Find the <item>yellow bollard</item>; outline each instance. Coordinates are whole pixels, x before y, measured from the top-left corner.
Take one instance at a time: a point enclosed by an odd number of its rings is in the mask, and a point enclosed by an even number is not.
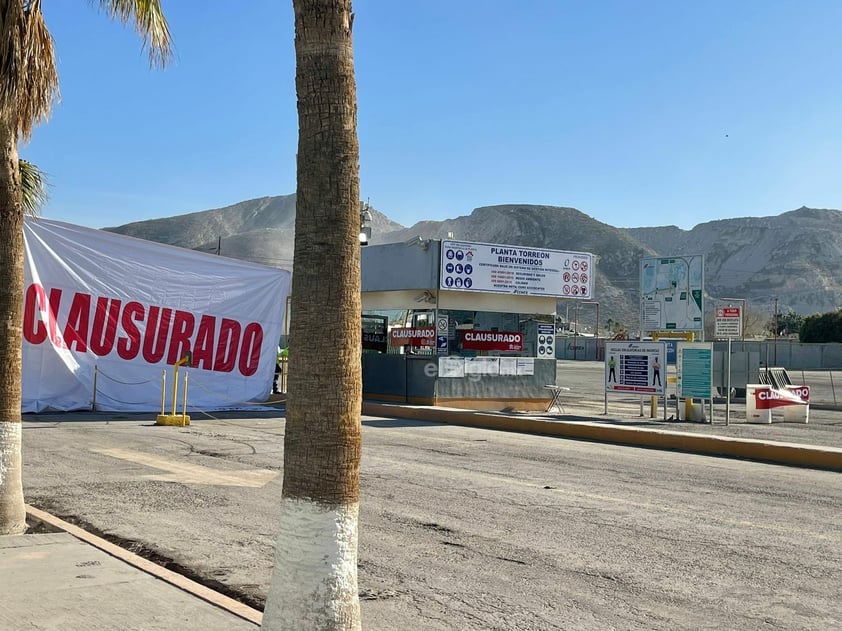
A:
[[[174,369],[173,379],[172,402],[172,416],[176,416],[177,398],[178,376],[178,364],[175,364]]]
[[[162,375],[161,400],[161,407],[160,416],[165,416],[165,402],[166,380],[166,370],[162,370]]]
[[[188,383],[188,377],[189,373],[185,372],[184,377],[183,395],[182,406],[182,413],[181,417],[182,421],[182,426],[189,423],[189,418],[186,414],[187,397]]]
[[[185,372],[185,385],[183,395],[183,407],[181,415],[177,415],[177,399],[178,377],[178,369],[180,365],[188,364],[192,362],[192,356],[189,352],[187,355],[174,364],[173,388],[172,393],[172,413],[168,415],[164,413],[165,401],[166,371],[164,373],[162,387],[162,395],[161,414],[157,415],[156,425],[177,425],[184,426],[190,424],[190,418],[186,413],[186,405],[187,389],[186,385],[187,379]]]

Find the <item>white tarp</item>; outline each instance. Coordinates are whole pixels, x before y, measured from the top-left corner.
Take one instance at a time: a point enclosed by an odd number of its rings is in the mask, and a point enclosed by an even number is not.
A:
[[[165,411],[172,413],[172,364],[192,351],[188,383],[188,411],[218,410],[266,400],[271,387],[290,283],[290,272],[50,220],[27,218],[24,230],[26,251],[23,332],[23,412],[60,411],[91,409],[96,371],[96,409],[108,411],[161,411],[162,372],[167,372]],[[179,382],[178,408],[181,412],[182,390]],[[185,370],[183,366],[178,379],[181,383]]]

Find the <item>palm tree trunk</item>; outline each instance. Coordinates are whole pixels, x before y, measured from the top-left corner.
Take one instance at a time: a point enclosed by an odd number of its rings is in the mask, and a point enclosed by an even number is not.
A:
[[[274,574],[264,614],[263,629],[351,630],[360,628],[357,580],[357,538],[359,495],[361,385],[360,216],[356,94],[351,31],[351,0],[293,0],[295,15],[296,75],[299,121],[296,227],[292,292],[288,392],[284,454],[282,506]]]
[[[22,485],[21,433],[21,386],[23,267],[23,213],[20,195],[16,127],[4,116],[0,121],[0,500],[0,535],[23,533],[26,529],[26,519]]]

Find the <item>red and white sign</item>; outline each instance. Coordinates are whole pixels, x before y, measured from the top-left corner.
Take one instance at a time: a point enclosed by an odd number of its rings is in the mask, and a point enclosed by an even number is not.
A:
[[[715,328],[714,335],[718,338],[738,338],[742,336],[742,312],[740,306],[732,307],[717,307],[715,310]]]
[[[390,343],[394,346],[403,346],[407,345],[416,347],[423,346],[434,346],[436,337],[435,327],[419,327],[393,328],[390,332]]]
[[[523,350],[523,343],[524,337],[522,332],[508,332],[473,330],[465,330],[461,332],[462,341],[462,348],[468,350],[491,350],[519,352]]]
[[[228,409],[266,400],[271,389],[291,274],[287,271],[45,219],[26,219],[24,227],[25,259],[23,331],[22,412],[90,410],[95,388],[98,411],[160,411],[162,371],[191,352],[190,379],[188,405],[205,410]]]
[[[768,388],[758,388],[755,392],[755,407],[760,410],[771,409],[796,405],[804,405],[809,404],[810,396],[810,386],[802,385],[804,386],[789,386],[783,390]]]

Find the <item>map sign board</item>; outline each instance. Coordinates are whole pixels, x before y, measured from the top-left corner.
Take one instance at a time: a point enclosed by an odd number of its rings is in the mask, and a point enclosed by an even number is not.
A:
[[[713,385],[712,370],[713,344],[709,342],[679,342],[677,352],[677,391],[679,397],[688,398],[710,399]]]
[[[630,342],[607,342],[605,346],[605,388],[607,392],[633,393],[655,395],[665,394],[666,374],[666,346],[664,342]]]
[[[593,294],[593,255],[589,253],[541,249],[529,247],[443,240],[441,246],[440,289],[477,292],[585,299],[590,299]]]
[[[740,338],[742,335],[742,311],[740,306],[729,306],[727,307],[716,307],[715,312],[715,327],[714,336],[721,339],[730,338]]]
[[[701,331],[703,327],[703,312],[704,268],[702,255],[667,257],[645,257],[640,260],[640,272],[641,328],[645,331],[667,330],[688,331]]]

